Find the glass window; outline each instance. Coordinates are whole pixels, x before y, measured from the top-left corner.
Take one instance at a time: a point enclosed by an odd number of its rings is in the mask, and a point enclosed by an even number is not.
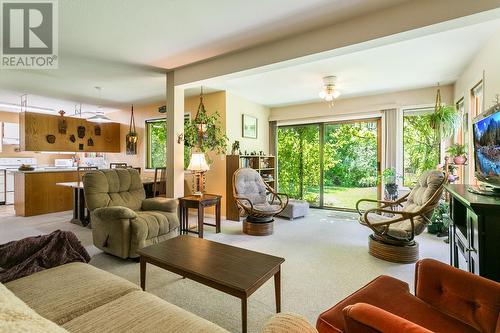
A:
[[[419,176],[425,171],[433,169],[439,164],[440,156],[440,141],[435,131],[431,126],[430,116],[434,110],[429,108],[425,109],[417,109],[405,110],[403,116],[403,182],[404,186],[412,187],[417,181]]]
[[[166,119],[156,119],[154,120],[146,120],[145,126],[146,128],[146,155],[146,169],[153,169],[159,167],[166,167],[166,144],[167,136]]]
[[[319,125],[303,125],[301,126],[291,126],[279,127],[277,132],[278,142],[278,188],[280,192],[286,193],[292,198],[306,200],[313,206],[320,206],[320,146]]]
[[[471,120],[482,112],[483,108],[483,83],[481,80],[475,87],[471,89],[471,109],[470,107],[471,113]]]

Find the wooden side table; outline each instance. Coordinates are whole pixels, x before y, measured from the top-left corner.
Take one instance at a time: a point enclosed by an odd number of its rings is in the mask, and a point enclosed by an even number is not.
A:
[[[199,238],[203,238],[203,226],[207,225],[216,227],[216,233],[221,233],[221,224],[220,220],[221,214],[221,195],[205,194],[202,196],[198,196],[192,195],[179,198],[179,208],[180,230],[180,234],[197,233]],[[189,230],[188,217],[188,211],[190,207],[198,210],[198,231]],[[215,206],[216,216],[216,224],[204,223],[204,207]]]

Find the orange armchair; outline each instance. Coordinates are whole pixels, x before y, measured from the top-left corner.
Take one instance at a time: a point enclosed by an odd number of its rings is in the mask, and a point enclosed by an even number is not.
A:
[[[317,321],[317,328],[320,333],[334,333],[381,332],[385,333],[406,332],[418,333],[437,332],[458,332],[493,333],[500,332],[500,283],[460,270],[446,264],[430,259],[424,259],[417,262],[415,270],[415,295],[411,294],[407,283],[388,276],[380,276],[333,307],[320,315]]]

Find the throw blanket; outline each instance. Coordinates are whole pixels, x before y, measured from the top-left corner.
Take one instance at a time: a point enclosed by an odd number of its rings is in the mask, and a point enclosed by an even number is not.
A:
[[[4,283],[50,268],[73,262],[90,262],[90,257],[88,253],[82,245],[74,233],[60,230],[56,230],[50,234],[26,238],[0,245],[0,282]]]

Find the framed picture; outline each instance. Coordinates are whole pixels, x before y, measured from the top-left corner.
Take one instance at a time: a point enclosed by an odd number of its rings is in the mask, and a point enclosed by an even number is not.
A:
[[[258,122],[257,118],[249,115],[243,114],[242,117],[242,137],[247,138],[252,138],[256,139],[257,137],[257,126]]]

